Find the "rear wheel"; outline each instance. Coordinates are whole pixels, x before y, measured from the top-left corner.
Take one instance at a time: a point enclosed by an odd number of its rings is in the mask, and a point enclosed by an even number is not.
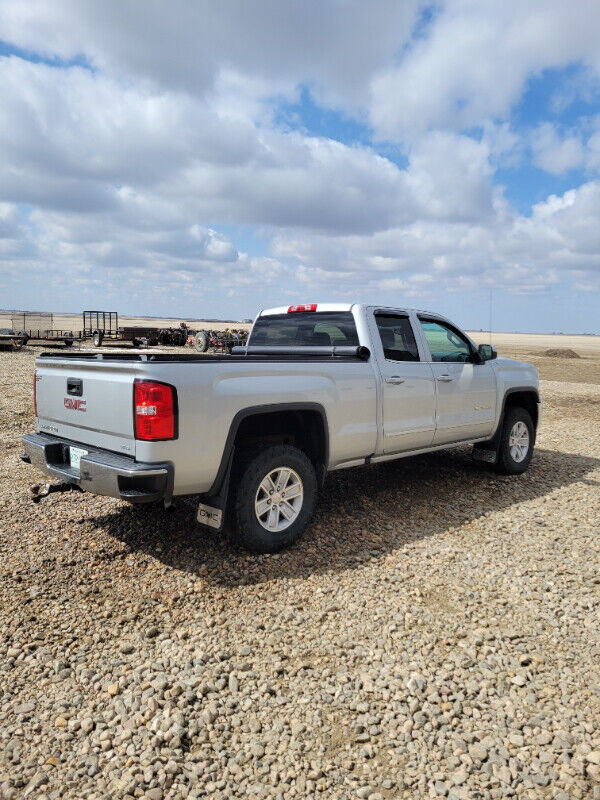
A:
[[[524,408],[516,407],[508,410],[505,415],[498,454],[497,468],[499,472],[506,474],[520,474],[526,471],[531,461],[535,438],[535,430],[532,419],[528,411]]]
[[[103,339],[103,335],[101,331],[95,331],[93,335],[93,343],[95,347],[98,347],[102,346]]]
[[[269,553],[278,551],[293,544],[301,535],[313,512],[317,495],[317,483],[314,467],[303,451],[289,445],[274,445],[243,459],[240,467],[234,501],[234,521],[238,540],[246,548],[259,553]]]

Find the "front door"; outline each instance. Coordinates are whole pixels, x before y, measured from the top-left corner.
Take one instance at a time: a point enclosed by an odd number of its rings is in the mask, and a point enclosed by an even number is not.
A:
[[[375,313],[375,321],[381,347],[379,358],[382,378],[383,418],[383,455],[425,448],[432,444],[435,431],[435,385],[431,365],[420,360],[418,347],[408,315],[386,312]]]
[[[420,322],[431,356],[431,365],[434,375],[437,393],[436,408],[436,431],[433,441],[434,445],[479,438],[492,434],[496,416],[496,376],[490,362],[472,363],[472,346],[460,331],[442,321],[420,317]]]

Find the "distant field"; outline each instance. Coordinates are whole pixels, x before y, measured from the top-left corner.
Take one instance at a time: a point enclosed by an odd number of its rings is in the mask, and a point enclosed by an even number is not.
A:
[[[536,366],[542,379],[549,380],[600,384],[600,336],[544,334],[499,333],[492,332],[491,337],[492,344],[498,349],[499,355],[531,362]],[[579,358],[558,357],[545,355],[547,350],[572,350]],[[490,334],[486,332],[470,332],[471,337],[478,343],[490,343]]]
[[[152,318],[123,316],[119,315],[119,327],[134,327],[141,326],[165,328],[170,327],[178,327],[183,320],[180,318]],[[236,321],[217,322],[198,319],[184,319],[190,328],[195,329],[205,328],[213,330],[225,330],[232,327],[238,329],[250,329],[249,325]],[[57,328],[81,328],[82,322],[81,315],[58,315],[54,314],[54,326]]]
[[[511,349],[521,352],[538,353],[548,349],[563,348],[570,348],[582,356],[600,357],[600,335],[544,334],[512,333],[500,333],[492,332],[491,337],[492,344],[507,355]],[[477,331],[468,333],[477,343],[490,343],[490,333]]]
[[[126,316],[119,315],[119,327],[136,327],[140,326],[165,328],[170,327],[179,327],[182,318],[159,318]],[[238,329],[249,329],[250,325],[235,321],[229,321],[221,322],[196,319],[186,319],[188,326],[194,329],[205,328],[213,330],[224,330],[232,327]],[[52,318],[52,325],[53,329],[79,331],[82,327],[82,314],[63,314],[53,313]],[[10,313],[0,312],[0,327],[10,327]]]

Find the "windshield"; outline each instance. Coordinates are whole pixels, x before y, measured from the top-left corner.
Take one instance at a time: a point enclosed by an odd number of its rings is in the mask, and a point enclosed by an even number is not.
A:
[[[354,318],[351,312],[295,312],[259,317],[255,324],[248,344],[266,346],[321,346],[325,347],[345,345],[358,346],[359,344]]]

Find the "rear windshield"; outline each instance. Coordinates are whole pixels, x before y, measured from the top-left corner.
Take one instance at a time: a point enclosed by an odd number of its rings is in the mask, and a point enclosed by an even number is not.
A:
[[[359,342],[354,319],[352,312],[296,312],[258,317],[248,344],[267,346],[321,346],[325,347],[343,345],[358,346]]]

